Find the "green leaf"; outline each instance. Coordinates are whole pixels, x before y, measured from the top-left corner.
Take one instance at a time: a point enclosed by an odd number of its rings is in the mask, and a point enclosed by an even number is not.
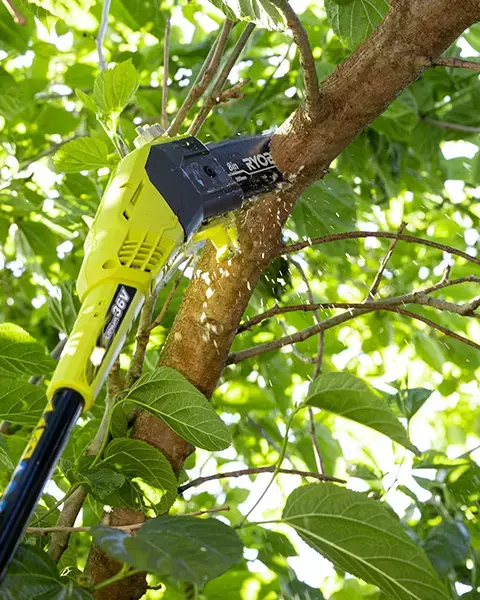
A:
[[[54,163],[58,170],[68,173],[73,173],[85,170],[99,169],[108,165],[108,149],[105,143],[100,140],[89,137],[84,137],[68,142],[58,149],[54,156]]]
[[[385,398],[390,406],[398,416],[407,418],[408,421],[412,418],[429,398],[434,391],[424,388],[411,388],[413,389],[400,390],[394,395],[385,394]]]
[[[201,585],[223,573],[242,559],[242,543],[234,530],[216,519],[202,519],[186,517],[161,517],[149,520],[141,527],[133,537],[122,531],[104,526],[95,526],[91,531],[96,543],[111,556],[136,568],[160,575],[169,576],[175,579]]]
[[[143,376],[134,384],[124,401],[133,403],[147,410],[168,424],[178,435],[200,448],[213,451],[226,449],[231,444],[231,439],[228,429],[204,396],[181,374],[176,370],[165,367],[161,367]]]
[[[22,545],[18,549],[4,579],[0,592],[2,600],[52,600],[93,600],[92,596],[86,589],[78,587],[70,578],[60,577],[56,565],[47,553],[30,546]]]
[[[113,470],[100,468],[84,471],[80,477],[93,495],[101,502],[106,502],[111,495],[125,484],[126,479],[124,475]]]
[[[411,91],[407,89],[393,102],[383,114],[374,121],[371,127],[378,132],[383,133],[388,137],[402,141],[408,142],[412,132],[418,123],[418,106],[415,97]]]
[[[329,174],[322,181],[314,183],[301,197],[293,211],[292,218],[295,223],[298,234],[303,237],[316,237],[355,229],[357,204],[355,194],[351,186],[345,181],[333,174]]]
[[[131,60],[130,59],[124,62],[119,63],[112,69],[101,71],[95,80],[94,87],[94,97],[95,103],[99,112],[105,115],[119,115],[131,100],[138,87],[138,74]]]
[[[4,377],[0,377],[0,420],[6,420],[13,423],[25,426],[35,426],[46,406],[47,402],[44,389],[26,382],[15,379],[9,379]]]
[[[234,21],[242,20],[251,21],[260,27],[272,30],[281,28],[282,22],[282,16],[278,9],[268,0],[211,0],[213,4],[222,10],[228,18]]]
[[[105,451],[105,458],[98,464],[99,468],[110,469],[122,474],[128,479],[123,486],[113,493],[109,500],[112,506],[130,506],[135,507],[144,505],[144,489],[149,497],[149,503],[155,506],[157,511],[166,510],[173,504],[177,493],[177,481],[169,462],[161,451],[140,440],[125,438],[116,438],[110,442]]]
[[[354,0],[348,3],[340,3],[333,0],[325,0],[325,5],[328,20],[334,32],[348,48],[352,49],[359,45],[378,25],[383,19],[389,7],[388,0]]]
[[[330,372],[322,374],[312,382],[309,395],[305,401],[307,405],[323,409],[352,420],[376,430],[417,454],[419,452],[411,443],[404,428],[388,405],[374,389],[361,379],[349,373]]]
[[[440,577],[444,577],[456,566],[464,563],[469,554],[470,544],[470,535],[468,530],[462,522],[456,521],[443,522],[430,530],[425,540],[424,548],[433,566]]]
[[[19,326],[9,323],[5,323],[0,326],[0,375],[5,375],[8,377],[20,377],[24,378],[30,375],[45,375],[51,372],[55,365],[53,359],[46,354],[45,348]]]
[[[74,295],[74,289],[75,285],[73,281],[66,281],[58,285],[49,296],[48,303],[48,320],[51,325],[61,332],[69,335],[73,327],[80,307],[80,303]]]
[[[90,96],[81,90],[76,88],[75,93],[78,98],[88,110],[92,111],[92,112],[96,113],[97,109],[97,105],[95,104],[95,100]]]
[[[446,589],[438,579],[423,550],[417,546],[405,532],[395,514],[384,505],[361,494],[327,483],[309,485],[298,488],[288,498],[281,520],[292,526],[309,545],[333,562],[336,568],[346,571],[367,582],[376,585],[394,600],[448,600]]]

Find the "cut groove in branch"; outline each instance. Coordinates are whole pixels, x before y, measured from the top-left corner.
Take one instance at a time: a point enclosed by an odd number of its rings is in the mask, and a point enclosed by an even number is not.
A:
[[[435,248],[442,251],[459,256],[472,263],[480,265],[480,259],[474,257],[462,251],[450,246],[414,236],[389,232],[352,231],[353,232],[345,232],[312,239],[294,244],[284,246],[278,254],[279,255],[294,253],[311,246],[324,244],[342,240],[353,239],[358,239],[371,237],[376,238],[397,239],[409,243],[413,243]]]
[[[300,61],[304,75],[306,104],[308,112],[314,113],[318,108],[318,104],[320,97],[319,86],[315,63],[307,33],[296,13],[290,5],[288,0],[271,0],[274,5],[278,7],[285,17],[287,25],[291,32],[300,54]]]
[[[204,123],[208,116],[212,107],[216,103],[215,99],[219,97],[231,71],[240,56],[250,37],[256,26],[252,23],[248,23],[245,27],[237,42],[228,57],[222,69],[215,79],[212,89],[205,99],[204,105],[202,107],[189,128],[188,133],[192,135],[196,135]],[[212,99],[215,100],[212,106]]]
[[[192,107],[203,94],[213,79],[220,65],[221,59],[227,43],[229,35],[233,26],[233,22],[227,19],[224,23],[220,32],[204,62],[200,71],[194,83],[190,89],[183,103],[169,128],[166,131],[167,135],[172,136],[176,135],[179,131],[189,112]]]
[[[216,474],[195,479],[179,487],[177,492],[180,494],[193,487],[195,487],[209,481],[227,478],[234,478],[249,475],[264,473],[273,473],[276,468],[275,464],[270,466],[243,469],[242,470]],[[281,469],[277,472],[285,474],[299,475],[303,477],[311,477],[321,481],[328,481],[345,484],[344,480],[314,472],[306,471],[302,471],[294,469]]]

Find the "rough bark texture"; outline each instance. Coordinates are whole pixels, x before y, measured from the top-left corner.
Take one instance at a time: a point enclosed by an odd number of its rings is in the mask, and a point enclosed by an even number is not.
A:
[[[301,191],[327,169],[332,160],[407,87],[420,76],[432,58],[436,58],[470,25],[480,19],[480,0],[391,0],[390,12],[374,34],[321,84],[321,99],[314,113],[309,114],[301,107],[290,117],[273,138],[272,151],[275,162],[283,172],[297,174],[294,185],[282,194],[272,194],[244,209],[237,219],[242,252],[227,263],[217,264],[213,248],[207,247],[204,251],[195,277],[190,285],[162,353],[160,362],[180,371],[207,396],[211,395],[224,368],[230,347],[242,315],[260,275],[277,253],[280,242],[281,228]],[[171,461],[176,472],[192,448],[164,424],[149,414],[139,414],[132,435],[159,447]],[[112,575],[120,566],[94,548],[88,565],[96,581]],[[96,594],[96,600],[137,600],[145,591],[142,581],[135,589],[131,581],[128,586],[122,584],[113,595],[108,588]],[[119,523],[122,516],[116,514]]]

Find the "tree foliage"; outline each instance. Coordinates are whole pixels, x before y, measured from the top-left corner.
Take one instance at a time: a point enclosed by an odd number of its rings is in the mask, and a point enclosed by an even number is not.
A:
[[[479,368],[478,265],[480,166],[477,141],[480,125],[478,69],[431,66],[335,159],[328,174],[303,192],[282,232],[284,245],[306,242],[296,253],[279,251],[253,291],[211,402],[184,375],[158,361],[173,324],[183,296],[199,268],[198,255],[152,299],[155,324],[146,334],[146,354],[140,353],[142,321],[133,328],[120,355],[120,368],[75,429],[0,591],[1,598],[103,598],[103,591],[147,571],[146,599],[234,599],[425,600],[479,597],[480,542],[478,445],[480,425],[476,410]],[[0,3],[0,410],[0,485],[3,490],[45,404],[45,385],[53,371],[60,341],[69,333],[80,305],[73,286],[82,260],[85,237],[112,171],[136,138],[135,126],[162,120],[162,80],[168,80],[166,112],[171,123],[190,92],[226,18],[235,21],[225,46],[227,56],[252,22],[255,26],[198,136],[208,143],[280,127],[307,97],[300,58],[279,0],[193,0],[168,6],[152,0],[112,0],[105,37],[100,36],[103,3],[37,0]],[[307,31],[320,83],[380,25],[389,8],[387,0],[328,0],[303,4],[299,17]],[[134,437],[132,423],[138,414],[156,417],[197,450],[173,463],[165,448]],[[443,56],[475,61],[480,51],[479,24],[468,28]],[[82,512],[68,524],[79,528],[60,552],[53,526],[66,527],[64,504],[81,495]],[[92,545],[120,562],[111,580],[95,578]],[[116,528],[104,524],[106,506],[146,515]],[[207,340],[213,340],[222,323],[200,322]],[[202,108],[202,99],[182,124],[184,134]],[[161,65],[166,30],[169,34],[169,63]],[[381,231],[399,233],[400,241],[373,236]],[[140,357],[143,375],[138,379],[132,366]]]

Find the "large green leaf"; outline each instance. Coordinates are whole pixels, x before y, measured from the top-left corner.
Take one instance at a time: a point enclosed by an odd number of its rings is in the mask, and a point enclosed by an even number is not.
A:
[[[4,375],[8,377],[19,377],[23,378],[32,375],[45,375],[52,371],[55,364],[53,360],[47,354],[43,346],[38,343],[34,338],[19,326],[9,323],[5,323],[0,326],[0,375]]]
[[[357,207],[356,196],[351,186],[345,181],[333,174],[329,174],[321,181],[315,183],[302,195],[293,212],[292,217],[299,235],[303,237],[317,237],[351,230],[355,228]],[[351,244],[348,248],[354,248]]]
[[[234,21],[241,20],[251,21],[261,27],[268,29],[278,29],[282,23],[282,18],[280,13],[274,4],[268,0],[211,0],[213,4],[223,10],[226,16]]]
[[[446,589],[437,577],[423,550],[415,544],[403,529],[397,517],[386,506],[359,493],[326,483],[309,485],[296,489],[289,497],[283,512],[282,521],[292,526],[309,545],[333,562],[336,568],[346,571],[368,582],[376,585],[394,600],[448,600]]]
[[[445,577],[455,566],[463,564],[469,555],[470,545],[470,535],[465,525],[460,521],[445,521],[429,530],[424,546],[426,552],[439,577]]]
[[[74,173],[86,170],[99,169],[109,165],[108,153],[108,149],[105,143],[100,140],[89,137],[84,137],[69,142],[63,145],[54,155],[54,163],[58,170],[68,173]]]
[[[159,517],[146,522],[133,537],[122,531],[104,526],[96,526],[91,530],[96,543],[106,552],[118,560],[131,565],[136,568],[161,575],[167,575],[178,580],[201,585],[220,575],[242,558],[242,543],[234,530],[216,519],[199,519],[191,517]]]
[[[353,49],[363,41],[378,25],[383,19],[389,7],[388,0],[353,0],[347,3],[330,0],[325,0],[325,5],[329,22],[333,30],[348,48]]]
[[[164,421],[183,438],[198,447],[209,450],[221,450],[226,448],[231,444],[231,439],[228,429],[204,396],[182,375],[176,370],[165,367],[161,367],[140,378],[131,389],[125,401],[131,402],[147,410]]]
[[[132,98],[138,87],[138,74],[131,60],[116,64],[112,69],[101,71],[95,80],[94,87],[94,100],[98,109],[102,114],[109,115],[116,115],[120,114]]]
[[[408,439],[407,432],[383,398],[369,385],[359,378],[349,373],[331,372],[322,374],[312,383],[309,394],[305,402],[309,406],[320,408],[350,419],[383,433],[395,441],[414,452],[419,452]]]
[[[44,389],[17,379],[9,379],[5,377],[0,377],[0,420],[4,419],[10,422],[26,426],[35,426],[46,406],[47,402]]]
[[[0,597],[5,600],[92,600],[92,596],[86,589],[78,587],[73,580],[67,577],[60,577],[56,565],[47,553],[31,546],[21,545],[17,551],[0,589]]]
[[[123,486],[112,493],[109,498],[109,504],[116,506],[125,506],[140,507],[144,505],[144,495],[148,496],[148,501],[158,511],[167,510],[174,502],[177,491],[177,481],[170,464],[165,456],[159,450],[140,440],[125,438],[116,438],[110,442],[105,451],[105,457],[97,467],[110,469],[122,474],[128,479]]]
[[[75,322],[80,306],[80,304],[74,294],[74,281],[67,281],[61,283],[50,295],[48,301],[48,318],[50,323],[59,331],[69,336]]]

